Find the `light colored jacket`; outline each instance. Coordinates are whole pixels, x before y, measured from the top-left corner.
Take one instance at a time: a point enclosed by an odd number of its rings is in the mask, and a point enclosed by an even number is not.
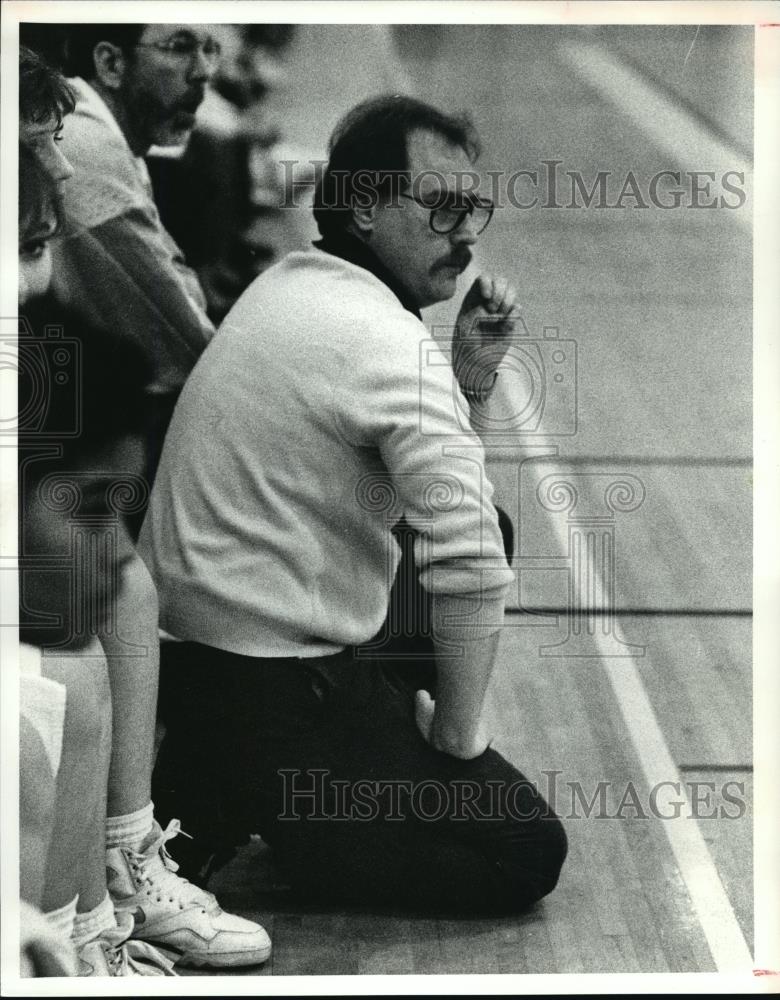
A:
[[[163,226],[153,199],[147,167],[142,158],[134,156],[107,105],[90,85],[78,78],[69,81],[77,93],[77,106],[63,125],[62,150],[76,171],[65,183],[63,196],[66,222],[63,234],[52,245],[54,268],[53,288],[58,301],[76,310],[109,336],[128,338],[140,346],[154,373],[148,391],[155,394],[178,391],[215,331],[205,312],[205,300],[195,273],[186,266],[181,252]]]
[[[290,255],[256,279],[228,315],[187,382],[171,422],[139,546],[160,592],[161,626],[174,636],[250,656],[313,657],[370,640],[383,622],[400,552],[389,530],[403,514],[416,533],[415,557],[423,587],[434,594],[459,595],[463,615],[447,624],[453,635],[487,635],[501,626],[504,590],[513,578],[505,558],[481,443],[458,413],[469,413],[448,364],[420,320],[406,310],[385,283],[363,268],[318,250]]]

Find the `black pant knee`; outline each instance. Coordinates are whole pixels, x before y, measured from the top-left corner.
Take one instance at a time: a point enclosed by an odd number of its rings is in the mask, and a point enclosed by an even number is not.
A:
[[[497,862],[505,881],[504,908],[517,912],[525,909],[555,890],[568,850],[568,839],[562,823],[555,815],[551,814],[535,823],[533,832],[524,831],[521,837],[504,846],[498,855]]]

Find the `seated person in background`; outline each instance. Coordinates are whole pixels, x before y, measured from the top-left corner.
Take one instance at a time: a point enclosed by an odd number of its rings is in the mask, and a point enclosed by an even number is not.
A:
[[[160,221],[144,157],[152,145],[176,145],[186,142],[195,123],[195,114],[216,66],[219,50],[205,29],[190,25],[140,24],[80,24],[67,27],[67,67],[76,100],[75,110],[63,131],[61,149],[76,171],[64,191],[65,230],[54,248],[54,291],[59,302],[77,309],[107,336],[136,343],[148,361],[150,375],[144,387],[155,415],[150,437],[149,470],[152,475],[175,398],[213,332],[197,276],[185,263],[183,255]]]
[[[431,343],[418,310],[451,297],[493,208],[458,184],[477,156],[477,139],[468,124],[408,97],[377,98],[355,108],[337,128],[314,207],[322,239],[314,252],[291,254],[253,282],[229,314],[185,385],[170,427],[138,547],[158,584],[162,627],[184,642],[172,650],[183,666],[172,677],[175,692],[155,775],[155,798],[161,814],[186,804],[188,829],[197,834],[211,817],[200,815],[191,775],[212,774],[234,813],[270,844],[283,877],[302,894],[325,900],[453,908],[462,912],[522,909],[553,890],[567,852],[563,826],[529,781],[490,746],[482,710],[497,651],[506,589],[511,579],[479,439],[458,417],[490,391],[516,297],[505,281],[484,274],[466,294],[457,320],[456,373]],[[400,678],[393,661],[362,652],[383,621],[400,554],[391,529],[403,514],[416,533],[414,557],[422,587],[430,596],[436,697]],[[207,699],[190,678],[211,677]],[[471,336],[480,320],[489,327],[484,336]]]
[[[58,229],[58,176],[50,174],[34,143],[20,146],[20,306],[23,318],[19,347],[20,586],[23,659],[66,690],[64,737],[57,777],[53,829],[38,838],[50,840],[40,902],[53,925],[72,937],[82,961],[81,974],[158,975],[169,971],[171,962],[141,938],[152,940],[180,963],[221,967],[262,963],[271,951],[267,935],[257,924],[222,912],[213,897],[178,877],[163,845],[179,831],[175,822],[164,832],[154,820],[150,791],[159,656],[155,591],[123,525],[123,515],[144,498],[146,407],[142,389],[149,377],[148,362],[133,343],[115,343],[81,319],[42,299],[53,273],[48,242]],[[71,358],[64,382],[45,384],[48,406],[42,410],[36,395],[41,387],[29,374],[46,368],[53,349]],[[64,327],[65,337],[51,342],[44,328],[51,323]],[[51,95],[44,86],[22,94],[22,108],[31,106],[30,92]],[[45,108],[28,118],[48,122]],[[52,73],[39,65],[36,74]]]
[[[176,157],[165,155],[165,150],[154,149],[147,161],[163,223],[185,253],[188,262],[197,272],[208,301],[209,316],[219,323],[252,280],[289,250],[303,248],[304,240],[300,232],[300,214],[284,207],[285,193],[276,152],[281,135],[280,124],[269,107],[269,98],[285,84],[284,53],[294,35],[294,26],[275,24],[217,25],[210,27],[222,50],[217,70],[198,113],[196,126],[184,152]]]
[[[64,944],[69,940],[79,957],[74,975],[165,975],[172,964],[150,946],[128,942],[134,921],[126,911],[118,924],[106,883],[106,793],[111,752],[111,700],[104,654],[94,632],[104,629],[116,595],[112,580],[121,585],[122,560],[133,549],[120,523],[106,523],[103,495],[114,487],[120,469],[131,476],[140,472],[142,450],[132,435],[143,426],[138,396],[132,397],[120,380],[111,387],[110,400],[102,386],[102,372],[87,374],[97,355],[90,350],[71,365],[67,382],[43,386],[48,395],[45,411],[36,406],[36,360],[46,365],[50,344],[30,332],[30,299],[45,293],[52,272],[48,242],[59,226],[57,198],[53,181],[29,148],[20,146],[20,305],[24,316],[19,345],[20,658],[23,694],[31,676],[66,693],[59,744],[47,747],[55,789],[47,830],[40,820],[37,850],[30,852],[22,836],[21,878],[23,898],[44,910],[49,926]],[[83,542],[95,529],[95,518],[102,518],[106,533],[117,542],[111,558],[74,564],[73,540],[81,517],[91,526],[79,541]],[[33,796],[40,793],[40,773],[32,775],[29,749],[21,743],[21,819],[23,832]],[[79,406],[79,391],[84,391],[84,424],[74,436],[74,414]],[[122,370],[137,371],[138,359],[123,357]],[[56,347],[64,353],[74,345],[63,339]]]
[[[61,192],[64,182],[73,176],[73,167],[62,152],[61,143],[64,118],[73,112],[75,105],[74,94],[61,74],[47,65],[36,53],[22,46],[19,55],[19,143],[32,153]],[[46,250],[46,259],[50,262],[50,251]]]
[[[43,904],[46,861],[50,850],[55,821],[56,783],[62,751],[65,722],[66,690],[63,685],[42,675],[40,658],[35,649],[22,645],[20,649],[20,725],[19,742],[20,764],[19,812],[20,818],[20,891],[22,906],[20,913],[22,976],[76,975],[77,965],[75,953],[68,938],[58,933],[39,912]],[[21,183],[19,191],[19,259],[20,303],[44,291],[49,285],[51,266],[47,245],[59,224],[54,183],[29,147],[21,145],[19,149]]]

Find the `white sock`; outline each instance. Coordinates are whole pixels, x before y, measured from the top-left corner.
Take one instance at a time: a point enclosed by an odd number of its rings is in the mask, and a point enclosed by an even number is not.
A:
[[[153,805],[150,801],[148,805],[132,813],[118,816],[106,817],[106,847],[110,848],[121,845],[138,850],[152,829],[154,820]]]
[[[62,907],[44,914],[47,922],[56,932],[62,934],[67,940],[72,936],[75,918],[78,895],[76,895],[73,900],[67,903]]]
[[[116,918],[113,904],[107,891],[104,899],[91,911],[76,914],[71,938],[76,950],[80,951],[83,946],[99,937],[103,931],[116,927]]]

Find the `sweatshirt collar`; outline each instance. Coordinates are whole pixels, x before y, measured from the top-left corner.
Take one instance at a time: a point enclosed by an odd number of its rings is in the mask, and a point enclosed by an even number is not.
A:
[[[149,172],[144,158],[134,155],[112,111],[102,97],[95,88],[81,77],[70,77],[68,82],[77,95],[79,111],[87,113],[107,127],[124,145],[142,181],[150,193],[152,189]]]
[[[315,247],[325,252],[341,258],[370,272],[387,286],[398,299],[403,307],[418,318],[422,319],[419,308],[401,283],[380,261],[366,243],[350,233],[342,232],[313,242]]]
[[[70,77],[68,82],[76,93],[83,110],[88,110],[93,116],[104,124],[117,136],[126,141],[122,132],[113,114],[104,100],[95,88],[81,77]]]

